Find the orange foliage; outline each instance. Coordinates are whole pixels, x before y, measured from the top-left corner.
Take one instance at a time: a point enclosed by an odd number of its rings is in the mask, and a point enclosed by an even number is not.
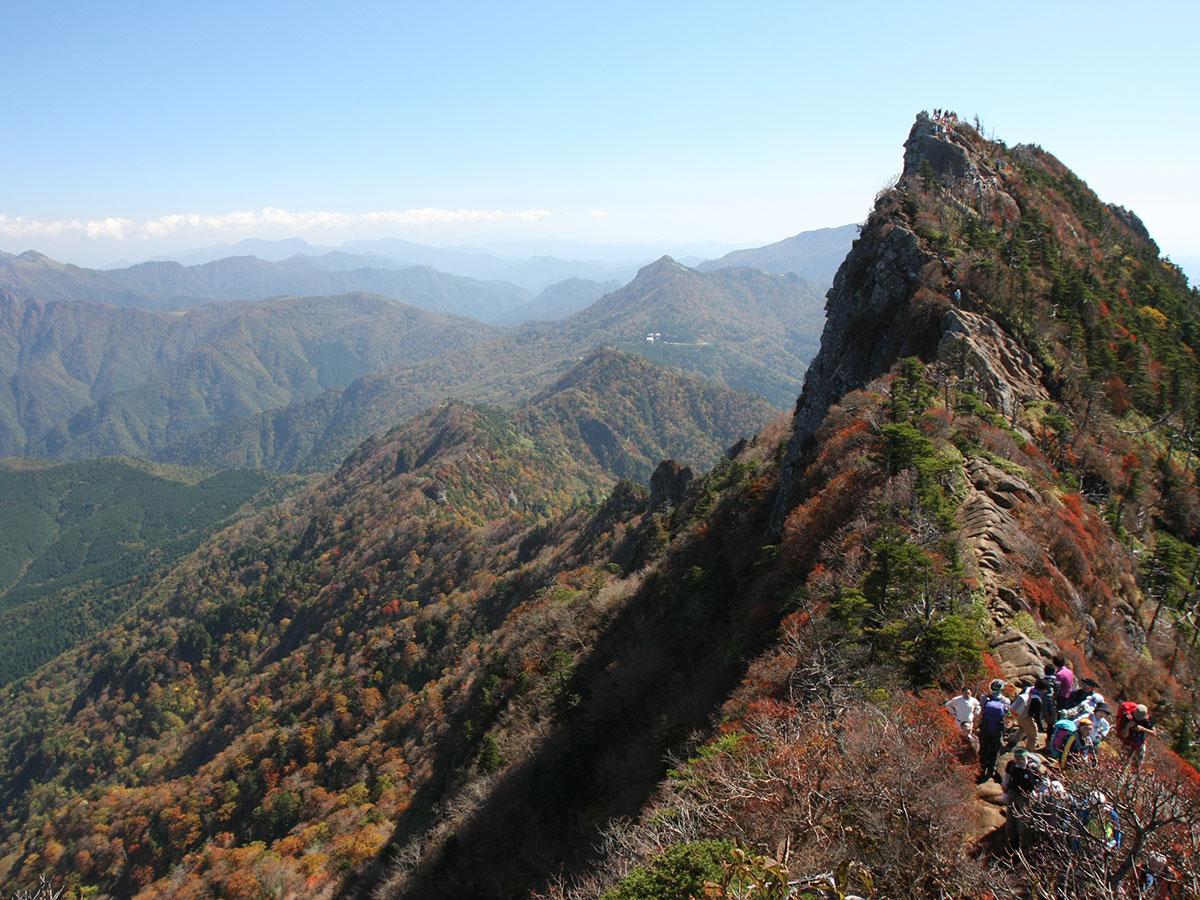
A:
[[[1029,604],[1043,620],[1060,621],[1065,617],[1068,611],[1068,607],[1059,594],[1051,577],[1044,575],[1037,576],[1026,574],[1021,580],[1021,591]]]

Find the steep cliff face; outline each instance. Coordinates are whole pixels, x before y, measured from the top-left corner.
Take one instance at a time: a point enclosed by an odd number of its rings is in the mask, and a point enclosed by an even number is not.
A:
[[[904,169],[894,189],[882,193],[827,295],[827,319],[820,347],[797,403],[771,522],[779,533],[793,510],[811,500],[820,485],[802,474],[822,452],[820,430],[835,403],[885,377],[906,357],[918,361],[950,410],[952,393],[968,392],[1010,436],[1012,446],[1034,453],[965,455],[957,475],[965,487],[954,496],[966,562],[987,603],[993,626],[989,640],[1007,676],[1033,675],[1058,647],[1023,636],[1010,625],[1021,613],[1040,615],[1046,590],[1088,654],[1095,649],[1098,608],[1137,651],[1147,638],[1135,612],[1145,601],[1137,552],[1156,543],[1145,522],[1160,513],[1150,497],[1132,529],[1126,505],[1146,481],[1113,473],[1114,467],[1160,459],[1159,473],[1167,482],[1171,442],[1190,429],[1195,405],[1180,385],[1194,382],[1196,357],[1190,330],[1196,315],[1195,295],[1174,269],[1157,261],[1157,249],[1133,212],[1102,203],[1058,161],[1037,147],[1007,148],[951,117],[920,114],[905,141]],[[1046,523],[1080,518],[1088,538],[1085,553],[1103,556],[1085,566],[1063,564]],[[1136,447],[1129,436],[1155,417],[1158,436]],[[1184,345],[1159,349],[1153,338],[1167,330],[1184,338]],[[1092,502],[1068,509],[1062,502],[1072,489],[1082,489]],[[1141,382],[1144,396],[1131,402],[1128,382]],[[1188,541],[1195,533],[1190,520],[1173,534]]]
[[[905,208],[902,199],[907,193],[937,186],[944,188],[954,210],[963,216],[982,217],[987,210],[1002,209],[1007,215],[1020,207],[1006,191],[1001,171],[978,144],[922,114],[916,121],[905,144],[904,168],[895,189],[883,193],[837,274],[826,301],[827,318],[818,355],[810,367],[795,413],[794,435],[789,443],[775,525],[786,510],[792,472],[833,402],[889,370],[900,357],[913,356],[954,366],[961,373],[976,372],[1002,410],[1013,411],[1021,400],[1045,396],[1039,368],[1029,354],[991,319],[965,311],[961,287],[955,284],[946,256],[916,233],[911,209]]]

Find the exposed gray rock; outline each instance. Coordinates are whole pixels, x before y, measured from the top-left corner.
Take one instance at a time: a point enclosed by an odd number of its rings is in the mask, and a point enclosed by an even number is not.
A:
[[[1048,399],[1048,393],[1041,383],[1042,371],[1035,358],[992,320],[984,316],[958,308],[948,311],[942,323],[942,337],[937,350],[938,359],[949,366],[959,378],[977,384],[984,400],[1010,419],[1025,401]]]
[[[905,143],[904,168],[906,173],[922,174],[926,167],[944,182],[960,182],[975,170],[966,147],[954,142],[952,133],[926,116],[919,116]]]
[[[1044,664],[1049,661],[1057,651],[1057,646],[1051,641],[1035,641],[1010,624],[997,630],[991,640],[992,652],[1008,680],[1015,683],[1029,683],[1042,675]]]

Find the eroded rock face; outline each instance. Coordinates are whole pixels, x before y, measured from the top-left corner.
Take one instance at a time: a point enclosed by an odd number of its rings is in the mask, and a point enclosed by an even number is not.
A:
[[[935,250],[937,212],[979,222],[1016,221],[1022,214],[1009,173],[1013,162],[965,126],[951,127],[919,114],[905,144],[905,168],[895,190],[880,194],[873,212],[836,275],[826,303],[827,318],[820,351],[810,367],[793,416],[793,430],[785,453],[771,525],[778,532],[800,496],[793,496],[794,481],[815,448],[815,437],[832,405],[888,373],[899,360],[912,355],[970,389],[1029,440],[1033,437],[1021,431],[1020,413],[1027,405],[1050,402],[1050,379],[1035,357],[996,320],[982,314],[944,251]],[[1047,608],[1045,596],[1031,602],[1023,592],[1047,587],[1076,628],[1071,638],[1090,653],[1097,628],[1077,584],[1056,565],[1056,551],[1042,545],[1040,524],[1061,513],[1056,498],[1041,495],[1027,480],[980,458],[968,460],[963,469],[969,486],[959,512],[962,539],[986,599],[993,626],[990,643],[1008,678],[1036,677],[1057,649],[1052,641],[1032,639],[1011,623],[1022,612],[1037,616]],[[1137,594],[1133,569],[1105,588],[1113,593],[1118,621],[1136,622],[1129,600]],[[1078,574],[1064,557],[1063,564],[1078,582]],[[917,202],[936,191],[934,204]]]
[[[967,148],[948,139],[946,130],[926,116],[919,116],[905,143],[904,171],[919,174],[927,169],[944,181],[965,179],[974,169]]]
[[[1023,527],[1017,513],[1022,506],[1037,506],[1044,502],[1041,494],[1020,477],[1006,471],[982,458],[974,457],[966,461],[967,493],[959,512],[962,541],[972,553],[980,585],[985,593],[993,624],[990,642],[994,655],[1009,679],[1029,679],[1041,675],[1044,663],[1057,651],[1052,641],[1034,641],[1010,623],[1018,612],[1030,612],[1030,605],[1012,585],[1019,583],[1023,569],[1033,565],[1044,565],[1045,550]]]
[[[1011,420],[1024,402],[1049,399],[1049,395],[1042,383],[1042,370],[1032,355],[988,317],[961,309],[951,309],[942,321],[942,334],[937,353],[939,361],[945,363],[961,379],[967,379],[977,384],[985,401]]]

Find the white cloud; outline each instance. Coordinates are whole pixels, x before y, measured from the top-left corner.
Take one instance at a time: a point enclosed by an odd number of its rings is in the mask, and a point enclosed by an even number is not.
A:
[[[612,214],[607,210],[588,208],[587,213],[590,217],[597,218],[607,218]]]
[[[37,220],[0,215],[0,235],[17,238],[81,236],[91,239],[163,238],[185,232],[214,232],[223,233],[252,232],[259,229],[286,229],[291,231],[334,230],[363,225],[392,225],[401,226],[454,224],[468,222],[496,222],[505,220],[531,222],[550,217],[548,210],[521,210],[517,211],[425,208],[419,209],[346,213],[319,211],[295,212],[267,206],[259,211],[235,211],[219,215],[174,214],[155,219],[140,221],[112,217],[95,220]]]

